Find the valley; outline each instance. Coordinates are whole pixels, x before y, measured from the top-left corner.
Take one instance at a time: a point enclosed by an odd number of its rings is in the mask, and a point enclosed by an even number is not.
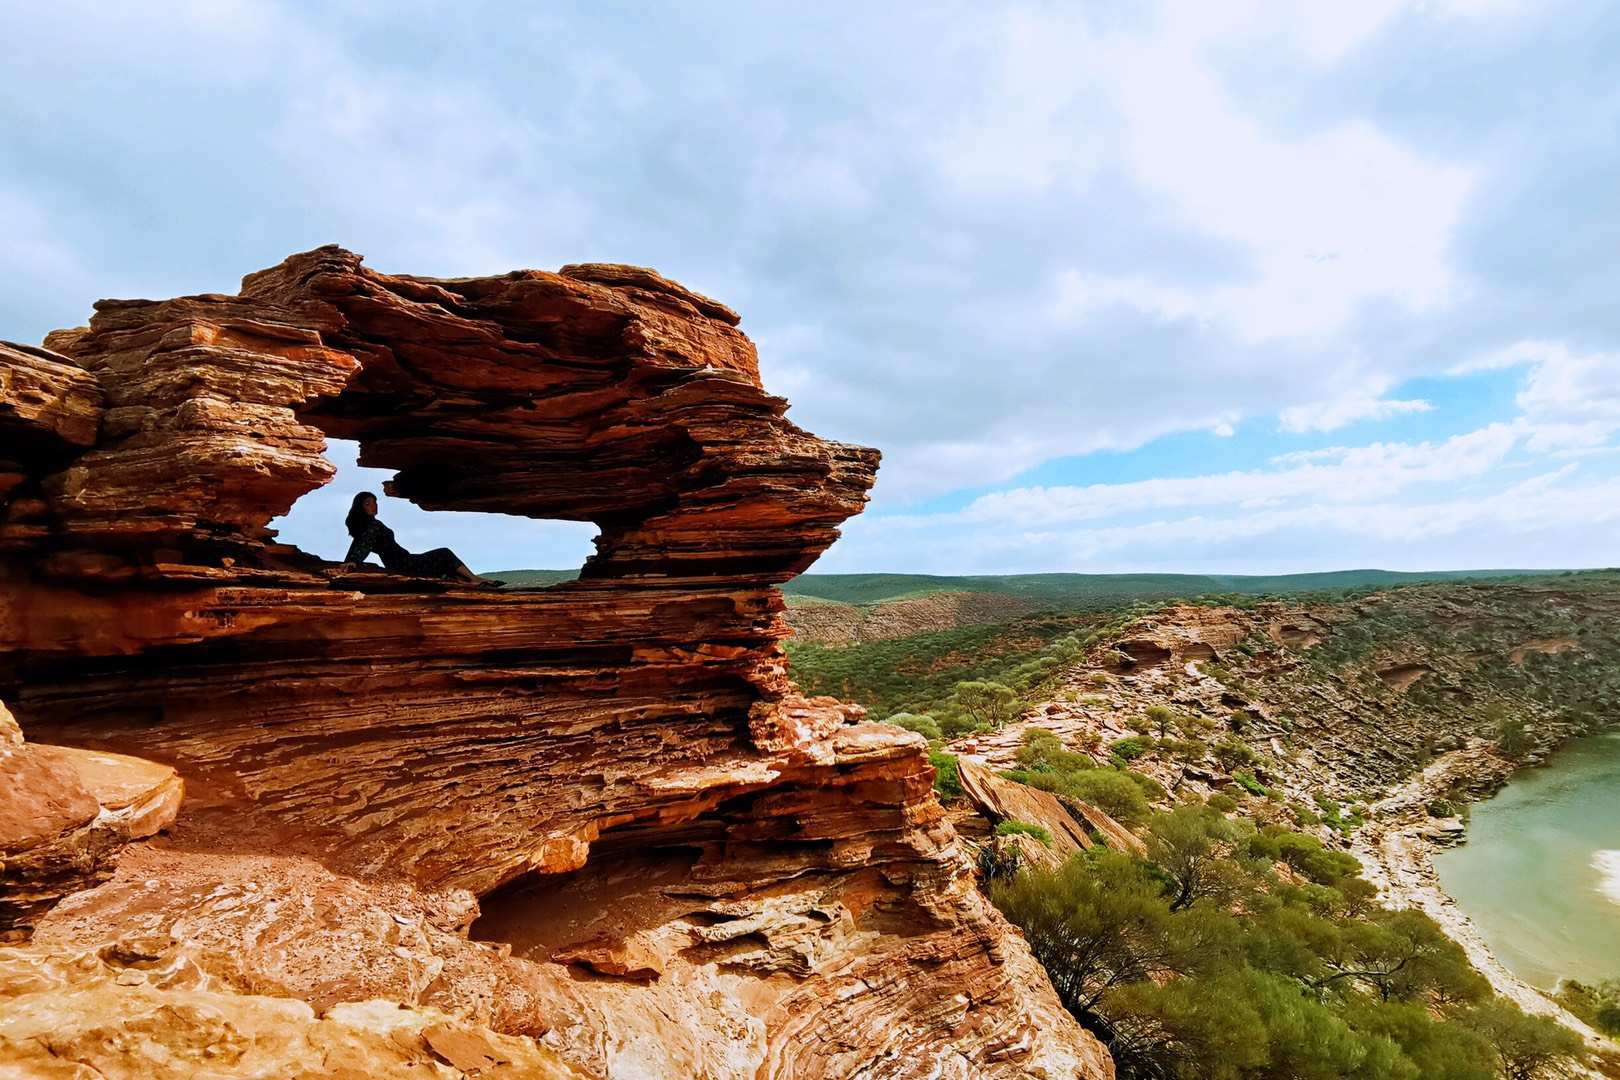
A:
[[[999,624],[931,628],[916,635],[839,646],[817,641],[825,620],[806,620],[806,638],[789,644],[796,677],[809,689],[872,702],[875,714],[930,737],[957,829],[985,846],[985,868],[1028,860],[1053,865],[1043,841],[975,795],[952,797],[972,768],[1058,794],[1067,811],[1059,821],[1032,822],[1050,838],[1089,802],[1122,817],[1148,844],[1181,807],[1217,808],[1225,822],[1212,846],[1236,860],[1251,836],[1302,836],[1326,850],[1354,855],[1368,890],[1383,908],[1419,912],[1448,934],[1495,994],[1578,1035],[1593,1054],[1586,1067],[1615,1076],[1614,1044],[1547,994],[1561,975],[1601,983],[1602,941],[1587,941],[1591,962],[1535,981],[1503,963],[1492,947],[1502,928],[1484,934],[1435,873],[1434,855],[1466,839],[1470,811],[1520,773],[1537,780],[1559,747],[1612,726],[1620,713],[1620,573],[1587,572],[1356,588],[1296,595],[1196,597],[1164,604],[1143,600],[1023,613]],[[1151,1076],[1167,1059],[1135,1056],[1104,1008],[1084,1020],[1109,1041],[1122,1076]],[[1328,904],[1341,920],[1354,911],[1353,890]],[[1290,870],[1278,863],[1278,877],[1261,892],[1287,891]],[[1477,1003],[1454,1013],[1462,1029],[1486,1007]],[[1130,995],[1117,988],[1099,1000],[1122,1010]],[[1482,868],[1474,872],[1485,892],[1497,878]],[[1461,1065],[1432,1075],[1475,1076]],[[1529,900],[1538,886],[1507,886]],[[1440,858],[1466,859],[1468,845]],[[1119,789],[1109,775],[1134,781]]]

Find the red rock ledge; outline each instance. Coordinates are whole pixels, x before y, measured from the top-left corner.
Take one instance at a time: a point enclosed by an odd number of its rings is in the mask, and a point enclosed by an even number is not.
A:
[[[782,582],[811,564],[866,501],[877,452],[819,440],[785,420],[786,402],[762,390],[754,348],[731,310],[642,268],[595,265],[443,281],[376,273],[344,249],[324,247],[247,277],[239,294],[99,303],[89,326],[0,351],[0,687],[29,741],[132,754],[177,768],[188,796],[167,836],[125,848],[113,878],[17,925],[59,970],[92,972],[80,995],[107,993],[107,1022],[166,993],[246,994],[243,1025],[263,1025],[263,996],[299,1000],[307,1047],[357,1023],[354,1003],[383,999],[420,1012],[412,1033],[455,1022],[457,1053],[524,1035],[580,1075],[639,1077],[1111,1077],[1107,1054],[1066,1015],[1020,938],[976,891],[962,843],[941,817],[922,740],[829,700],[800,699],[785,670]],[[348,573],[276,541],[266,523],[334,474],[322,455],[325,435],[359,440],[364,464],[396,470],[389,491],[427,507],[594,521],[602,534],[577,583],[498,594],[378,573]],[[450,1060],[431,1038],[409,1052]],[[164,1043],[177,1062],[195,1031]]]

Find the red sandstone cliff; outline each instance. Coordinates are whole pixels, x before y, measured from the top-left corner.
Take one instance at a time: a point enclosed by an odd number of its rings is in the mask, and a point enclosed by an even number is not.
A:
[[[799,1077],[1109,1077],[1105,1052],[1065,1014],[1023,943],[977,893],[960,841],[940,815],[922,740],[827,701],[797,698],[784,665],[781,583],[810,564],[865,501],[877,453],[814,438],[784,419],[786,403],[761,389],[754,350],[732,311],[641,268],[591,265],[453,281],[380,275],[344,250],[323,247],[246,278],[239,295],[99,303],[90,326],[0,352],[0,689],[30,742],[133,753],[178,769],[188,793],[167,836],[87,858],[82,889],[46,912],[0,907],[31,944],[0,952],[0,1025],[0,1060],[91,1060],[110,1075],[163,1075],[142,1063],[241,1044],[235,1067],[307,1076],[339,1046],[362,1075],[408,1075],[423,1061],[456,1075]],[[595,521],[602,535],[578,582],[505,594],[337,568],[274,541],[265,524],[332,476],[323,436],[359,439],[363,463],[397,470],[389,490],[423,506]],[[407,1005],[384,1023],[361,1002]],[[0,858],[0,897],[18,887]]]

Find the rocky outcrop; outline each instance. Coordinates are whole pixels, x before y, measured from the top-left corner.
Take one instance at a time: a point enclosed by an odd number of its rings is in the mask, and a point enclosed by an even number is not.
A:
[[[1265,603],[1246,609],[1171,604],[1139,618],[1089,650],[1084,662],[1061,675],[1052,697],[1012,726],[959,738],[950,749],[998,767],[1011,767],[1027,728],[1047,728],[1070,746],[1104,746],[1155,726],[1145,716],[1156,705],[1171,709],[1170,744],[1132,763],[1173,790],[1244,792],[1231,778],[1237,769],[1308,809],[1327,796],[1342,802],[1373,801],[1382,789],[1405,780],[1440,752],[1494,736],[1503,717],[1521,717],[1542,747],[1616,721],[1620,673],[1620,591],[1608,576],[1483,584],[1410,586],[1347,601],[1306,604]]]
[[[0,1075],[43,1080],[168,1080],[175,1077],[245,1077],[281,1080],[448,1080],[471,1077],[523,1080],[584,1080],[589,1075],[568,1064],[559,1054],[526,1038],[505,1036],[432,1009],[408,1008],[389,1001],[350,1002],[318,1011],[302,1000],[224,985],[196,964],[193,952],[179,947],[163,953],[117,950],[73,956],[46,955],[35,949],[0,949]]]
[[[785,420],[786,403],[761,389],[754,349],[729,309],[641,268],[594,265],[450,281],[377,274],[344,250],[323,247],[246,278],[238,295],[99,303],[90,326],[49,336],[48,349],[12,351],[0,429],[26,435],[0,536],[0,686],[30,739],[106,753],[132,750],[178,769],[190,793],[166,840],[127,850],[113,880],[40,918],[32,947],[51,957],[202,950],[191,962],[241,992],[301,1001],[300,1025],[329,1023],[337,1010],[379,997],[539,1041],[592,1076],[1106,1076],[1107,1056],[1063,1011],[1021,940],[977,894],[965,851],[934,800],[923,741],[831,701],[799,698],[787,676],[780,583],[808,566],[864,502],[878,455],[817,439]],[[359,440],[362,463],[396,470],[388,489],[425,507],[595,521],[602,533],[577,582],[505,594],[377,572],[346,572],[274,540],[267,523],[333,474],[321,451],[327,435]],[[150,880],[175,882],[172,902],[143,889]]]
[[[36,919],[64,896],[90,887],[111,875],[115,855],[132,840],[150,836],[174,822],[184,788],[174,768],[125,755],[27,743],[8,711],[0,704],[0,941],[26,938]]]

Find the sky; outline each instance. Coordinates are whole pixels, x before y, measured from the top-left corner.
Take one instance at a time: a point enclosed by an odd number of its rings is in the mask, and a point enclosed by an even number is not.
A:
[[[234,290],[241,275],[323,242],[341,243],[385,271],[456,277],[595,260],[644,264],[735,307],[758,345],[766,388],[791,398],[793,420],[821,436],[880,447],[885,459],[871,504],[814,569],[956,573],[1181,571],[1274,573],[1349,568],[1571,567],[1620,565],[1620,4],[1550,0],[1034,4],[276,3],[30,4],[5,0],[0,54],[11,90],[0,98],[0,337],[35,343],[51,328],[83,324],[94,299]],[[451,545],[476,569],[576,566],[590,552],[591,525],[421,511],[388,498],[381,513],[409,548]],[[331,445],[339,477],[279,522],[287,539],[336,559],[348,498],[388,476],[356,467],[352,445]]]

